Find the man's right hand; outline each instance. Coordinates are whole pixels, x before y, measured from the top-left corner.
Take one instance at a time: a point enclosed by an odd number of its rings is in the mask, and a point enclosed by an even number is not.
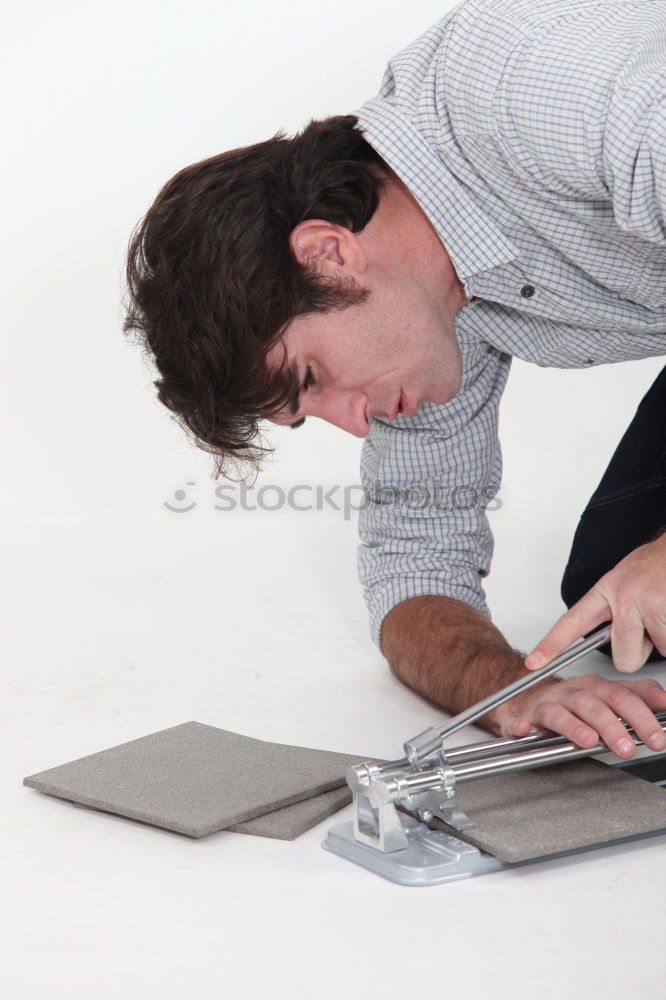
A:
[[[622,719],[635,730],[639,738],[651,749],[657,751],[666,749],[666,737],[653,712],[666,711],[666,690],[654,679],[645,679],[634,681],[610,681],[601,676],[592,673],[562,681],[548,680],[499,707],[494,714],[501,736],[521,737],[535,729],[548,729],[561,734],[581,747],[592,747],[601,740],[620,758],[629,759],[635,752],[635,744],[618,718]]]

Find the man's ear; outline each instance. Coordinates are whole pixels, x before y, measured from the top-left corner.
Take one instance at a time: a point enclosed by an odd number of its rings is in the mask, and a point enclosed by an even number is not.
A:
[[[355,276],[365,271],[365,255],[354,233],[344,227],[322,220],[313,220],[302,221],[292,231],[289,238],[290,248],[297,261],[304,267],[314,267],[330,273],[338,273],[342,271]]]

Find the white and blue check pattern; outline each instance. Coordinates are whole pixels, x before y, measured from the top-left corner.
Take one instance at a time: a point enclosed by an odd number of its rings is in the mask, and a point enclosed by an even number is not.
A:
[[[472,301],[457,313],[456,328],[464,363],[462,390],[446,405],[427,404],[414,419],[374,420],[362,452],[362,479],[373,500],[360,515],[359,570],[376,643],[384,616],[399,602],[423,594],[440,594],[459,599],[489,614],[481,581],[490,569],[493,541],[484,507],[501,478],[501,455],[497,434],[498,408],[513,356],[544,366],[575,368],[666,354],[666,2],[658,0],[467,0],[389,62],[379,94],[357,112],[367,139],[408,186],[436,228]]]

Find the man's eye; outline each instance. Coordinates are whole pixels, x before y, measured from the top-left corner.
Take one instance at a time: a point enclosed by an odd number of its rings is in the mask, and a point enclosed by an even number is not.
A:
[[[314,375],[313,375],[311,367],[307,365],[305,375],[303,383],[303,388],[306,392],[309,387],[315,383]]]

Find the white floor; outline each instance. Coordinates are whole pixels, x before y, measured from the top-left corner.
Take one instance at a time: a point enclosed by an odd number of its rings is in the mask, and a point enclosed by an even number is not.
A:
[[[68,805],[21,787],[22,776],[190,719],[271,740],[384,757],[398,756],[403,740],[444,717],[394,680],[367,636],[365,613],[355,575],[355,528],[339,512],[215,511],[214,484],[198,475],[195,510],[176,515],[163,507],[178,483],[139,501],[53,507],[20,493],[7,507],[3,575],[5,662],[2,698],[2,995],[15,1000],[99,1000],[103,998],[332,997],[367,995],[402,997],[417,991],[450,996],[656,998],[664,994],[663,889],[666,872],[666,837],[434,888],[412,889],[392,885],[320,849],[327,823],[289,844],[223,832],[199,842]],[[613,439],[659,364],[624,367],[627,396],[602,413],[601,402],[620,369],[587,373],[592,395],[577,400],[578,373],[546,373],[518,365],[507,393],[504,422],[507,465],[504,506],[493,515],[498,555],[487,589],[497,620],[515,644],[526,646],[560,613],[557,582],[579,506],[599,473]],[[315,425],[301,439],[281,437],[286,456],[259,482],[297,482],[311,447],[313,483],[324,468],[316,441],[329,442],[338,473],[351,472],[354,443]],[[585,417],[587,434],[567,453],[567,437]],[[537,430],[523,416],[537,399],[541,404]],[[206,466],[194,459],[182,482]],[[600,656],[587,662],[612,673]],[[552,443],[539,450],[529,433]]]

